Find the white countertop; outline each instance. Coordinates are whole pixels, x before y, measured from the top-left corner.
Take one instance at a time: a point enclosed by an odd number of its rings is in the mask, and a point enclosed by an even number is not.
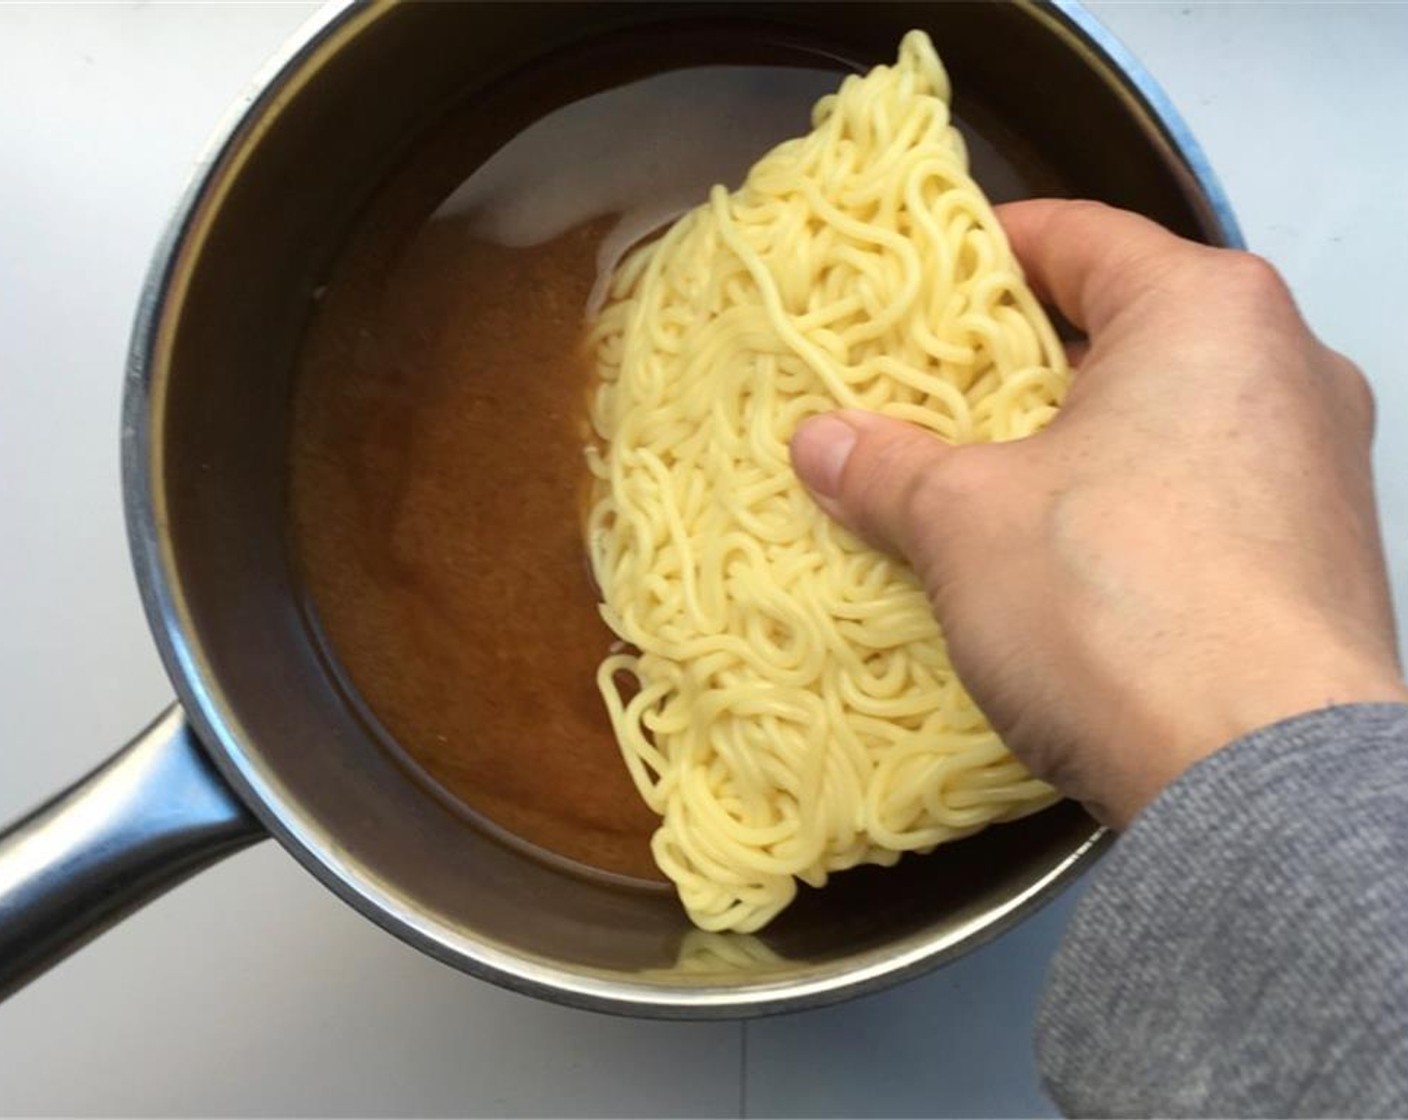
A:
[[[997,942],[931,977],[839,1008],[750,1024],[650,1024],[560,1009],[492,988],[434,963],[367,924],[267,842],[179,887],[0,1006],[0,1111],[6,1114],[305,1115],[980,1115],[1049,1114],[1030,1059],[1030,1023],[1043,971],[1070,908],[1067,897]],[[206,137],[263,59],[311,12],[312,5],[118,5],[0,6],[0,555],[0,821],[24,811],[98,762],[171,698],[144,621],[129,566],[122,524],[117,441],[121,370],[136,294],[158,233]],[[1181,3],[1093,5],[1172,95],[1221,176],[1252,246],[1283,267],[1314,327],[1368,370],[1380,396],[1380,498],[1398,602],[1408,604],[1408,297],[1408,145],[1400,113],[1408,98],[1408,5]]]

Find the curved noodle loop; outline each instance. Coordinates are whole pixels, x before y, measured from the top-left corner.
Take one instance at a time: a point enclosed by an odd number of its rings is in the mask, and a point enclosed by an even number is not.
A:
[[[596,483],[586,533],[606,621],[627,647],[605,658],[598,677],[626,763],[644,799],[662,818],[652,849],[694,922],[705,930],[756,931],[790,903],[798,880],[820,886],[832,872],[864,863],[882,864],[1040,809],[1056,798],[1009,754],[960,685],[921,587],[910,570],[831,524],[790,470],[787,443],[802,418],[842,406],[874,410],[921,424],[948,441],[1005,440],[1029,435],[1055,415],[1069,378],[1062,348],[1023,279],[988,204],[969,176],[963,141],[950,123],[948,79],[926,34],[910,32],[895,64],[853,77],[815,106],[811,134],[782,144],[759,161],[737,193],[715,186],[708,201],[623,262],[589,338],[600,380],[591,408],[597,445],[586,452]]]

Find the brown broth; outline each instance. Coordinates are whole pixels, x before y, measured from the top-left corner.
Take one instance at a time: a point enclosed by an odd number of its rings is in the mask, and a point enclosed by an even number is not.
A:
[[[620,759],[594,678],[612,639],[597,612],[581,536],[584,418],[589,371],[580,354],[581,327],[594,290],[627,246],[701,199],[714,181],[734,182],[772,144],[806,128],[813,99],[835,87],[838,72],[787,67],[706,67],[675,70],[577,101],[540,119],[480,166],[484,107],[467,107],[421,145],[371,202],[327,280],[299,361],[291,468],[291,528],[314,616],[346,685],[406,764],[476,820],[549,857],[643,883],[661,881],[647,846],[656,820],[641,802]],[[1051,190],[1037,163],[1005,158],[1016,141],[986,128],[968,132],[977,170],[997,198]]]

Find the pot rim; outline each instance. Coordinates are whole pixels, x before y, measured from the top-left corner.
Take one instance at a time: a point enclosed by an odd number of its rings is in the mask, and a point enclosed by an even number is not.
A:
[[[160,240],[140,294],[126,367],[122,430],[124,504],[130,550],[148,622],[181,703],[217,768],[283,846],[326,886],[368,919],[434,958],[502,986],[571,1006],[646,1017],[702,1019],[738,1018],[818,1007],[882,988],[945,963],[1008,930],[1079,876],[1114,839],[1099,827],[1061,862],[1029,887],[956,928],[938,934],[922,932],[797,980],[690,985],[626,979],[604,970],[566,968],[447,928],[341,853],[318,822],[290,797],[275,774],[243,748],[247,738],[234,713],[223,703],[190,625],[153,481],[161,476],[151,434],[160,428],[164,398],[158,387],[169,367],[176,317],[201,241],[238,170],[238,151],[260,128],[264,113],[315,59],[381,18],[396,4],[335,0],[322,8],[264,65],[216,130]],[[1163,90],[1112,33],[1076,0],[1020,0],[1021,5],[1116,82],[1135,111],[1147,115],[1176,163],[1186,169],[1227,246],[1244,244],[1229,202],[1206,157]]]

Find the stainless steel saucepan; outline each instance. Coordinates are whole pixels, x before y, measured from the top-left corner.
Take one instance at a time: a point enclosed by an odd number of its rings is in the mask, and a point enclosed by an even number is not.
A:
[[[944,962],[1010,926],[1071,879],[1100,850],[1099,830],[1068,804],[888,870],[861,870],[804,897],[759,939],[714,942],[691,931],[672,898],[592,882],[534,860],[467,825],[384,753],[331,672],[311,631],[284,528],[291,365],[314,298],[358,208],[427,126],[524,70],[608,37],[617,45],[614,73],[580,68],[575,95],[659,68],[671,37],[707,36],[717,62],[758,61],[760,42],[772,43],[781,61],[823,57],[863,65],[889,58],[906,29],[927,27],[967,101],[1047,161],[1070,192],[1141,210],[1176,230],[1218,244],[1238,243],[1238,231],[1200,152],[1153,82],[1089,15],[1072,4],[383,4],[334,6],[273,66],[202,167],[156,256],[132,337],[122,432],[127,525],[144,607],[180,701],[97,771],[0,836],[0,994],[11,992],[107,926],[193,872],[270,834],[349,905],[412,945],[464,971],[562,1003],[646,1016],[731,1017],[818,1005],[879,987]],[[487,152],[527,121],[486,112],[481,139]]]

